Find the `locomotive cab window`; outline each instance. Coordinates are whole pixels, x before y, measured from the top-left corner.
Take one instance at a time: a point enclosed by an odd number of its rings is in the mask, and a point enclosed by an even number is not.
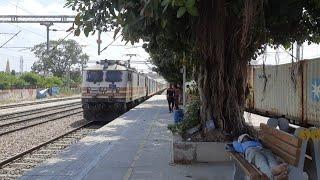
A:
[[[89,82],[101,82],[103,79],[103,71],[95,70],[90,70],[92,71],[87,71],[87,75],[86,80]]]
[[[107,71],[106,74],[106,81],[109,82],[121,82],[122,80],[122,74],[124,74],[120,71]]]

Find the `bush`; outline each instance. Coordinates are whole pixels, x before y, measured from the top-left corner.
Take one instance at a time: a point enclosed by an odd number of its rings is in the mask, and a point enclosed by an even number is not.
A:
[[[184,136],[187,130],[196,126],[200,124],[200,100],[199,98],[195,98],[187,105],[186,110],[183,121],[181,123],[175,124],[170,124],[168,125],[168,129],[172,131],[173,133],[177,133],[183,136]]]
[[[30,88],[34,88],[41,87],[43,84],[43,80],[41,76],[40,75],[33,72],[27,72],[29,73],[25,73],[19,77],[22,79],[26,82],[29,87]]]
[[[52,77],[48,77],[43,79],[42,84],[41,86],[44,87],[49,87],[47,88],[55,86],[60,87],[62,87],[63,83],[63,82],[59,77],[53,76]]]
[[[14,75],[6,73],[0,73],[0,89],[4,89],[19,88],[24,88],[26,84],[27,83],[23,80],[19,78],[18,78]]]
[[[16,78],[15,76],[14,80],[11,85],[11,88],[20,89],[26,88],[27,84],[23,79],[19,78]]]
[[[10,80],[11,78],[9,74],[4,73],[0,73],[0,89],[10,89],[11,85]]]
[[[0,89],[14,89],[33,88],[49,88],[55,86],[61,87],[63,86],[63,82],[60,78],[55,76],[49,77],[44,77],[32,72],[25,73],[20,76],[18,76],[11,74],[0,72]]]

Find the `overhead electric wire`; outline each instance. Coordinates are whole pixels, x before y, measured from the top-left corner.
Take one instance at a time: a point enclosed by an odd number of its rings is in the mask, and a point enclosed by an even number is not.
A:
[[[15,34],[4,43],[0,46],[0,48],[1,48],[15,37],[21,32],[21,30]]]
[[[18,30],[19,28],[30,32],[36,35],[41,37],[45,38],[47,37],[40,34],[30,30],[26,28],[25,28],[13,23],[7,23],[10,25],[17,27],[19,27]]]
[[[1,36],[1,34],[4,35],[12,35],[16,33],[0,33]]]
[[[100,51],[100,53],[106,49],[111,45],[113,44],[111,43],[113,43],[122,35],[118,35],[118,37],[117,37],[110,43],[104,48]]]

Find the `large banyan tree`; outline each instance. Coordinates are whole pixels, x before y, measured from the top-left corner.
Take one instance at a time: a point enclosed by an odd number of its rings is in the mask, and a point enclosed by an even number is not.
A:
[[[248,62],[255,58],[258,52],[263,51],[263,47],[267,44],[288,46],[289,43],[309,41],[318,43],[320,32],[320,0],[315,0],[67,0],[66,6],[71,7],[78,12],[74,22],[75,34],[78,35],[82,30],[86,35],[97,30],[107,31],[114,30],[116,35],[120,31],[124,40],[133,43],[143,39],[147,44],[147,48],[151,54],[163,50],[169,51],[178,57],[182,57],[192,63],[196,68],[201,101],[201,119],[203,124],[209,120],[214,120],[217,129],[225,135],[235,136],[247,130],[243,116],[244,111],[246,74]]]

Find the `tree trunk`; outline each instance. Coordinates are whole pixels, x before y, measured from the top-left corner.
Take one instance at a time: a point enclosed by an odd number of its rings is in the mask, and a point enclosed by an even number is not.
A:
[[[199,76],[198,80],[201,105],[200,113],[203,125],[205,121],[214,120],[216,127],[220,130],[226,133],[227,135],[236,136],[242,133],[246,132],[246,127],[244,121],[243,115],[244,109],[244,96],[246,73],[246,63],[238,64],[232,63],[232,66],[228,67],[230,70],[223,71],[214,65],[208,65],[204,64],[200,65],[199,70]],[[235,73],[226,73],[231,71],[231,68]]]
[[[257,19],[262,16],[262,1],[256,0],[244,0],[240,6],[241,11],[235,13],[226,0],[219,0],[211,1],[201,0],[199,6],[199,20],[197,26],[197,42],[198,52],[201,59],[198,69],[198,81],[201,103],[201,117],[203,125],[207,121],[213,119],[217,129],[229,136],[234,137],[247,131],[243,116],[245,99],[245,94],[244,96],[246,81],[247,65],[256,50],[260,46],[259,41],[261,38],[257,32],[253,32],[253,26],[257,23]]]

